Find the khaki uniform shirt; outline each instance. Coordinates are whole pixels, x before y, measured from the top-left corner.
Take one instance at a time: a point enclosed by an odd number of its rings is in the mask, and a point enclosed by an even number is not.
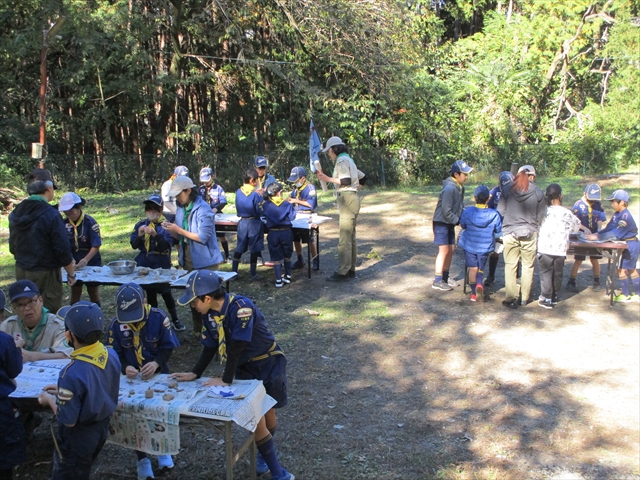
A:
[[[64,322],[55,315],[49,312],[46,325],[37,337],[33,340],[33,345],[29,348],[25,345],[25,350],[36,352],[53,353],[63,353],[69,358],[74,349],[66,343]],[[26,330],[18,316],[14,315],[6,319],[0,326],[0,330],[14,337],[18,334],[26,341],[27,340],[23,330]]]
[[[358,170],[354,162],[349,155],[345,153],[341,153],[337,158],[333,174],[332,176],[339,179],[350,178],[352,184],[348,185],[341,185],[336,189],[340,192],[345,191],[358,191],[359,183],[359,179]]]

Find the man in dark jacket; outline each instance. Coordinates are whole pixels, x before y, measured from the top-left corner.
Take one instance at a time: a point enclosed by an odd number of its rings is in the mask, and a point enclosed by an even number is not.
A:
[[[54,185],[49,169],[35,169],[29,176],[27,190],[30,196],[18,205],[9,216],[10,241],[10,251],[14,256],[16,262],[15,269],[16,280],[29,279],[37,285],[44,301],[44,307],[55,313],[62,305],[63,291],[62,287],[61,266],[66,269],[70,286],[75,283],[74,262],[64,223],[57,209],[48,203],[54,199]]]

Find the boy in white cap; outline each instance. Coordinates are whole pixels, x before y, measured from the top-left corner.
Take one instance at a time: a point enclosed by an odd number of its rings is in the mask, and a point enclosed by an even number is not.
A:
[[[636,268],[640,249],[640,244],[638,240],[638,229],[634,219],[627,207],[631,196],[624,190],[615,190],[606,200],[610,200],[615,213],[605,228],[599,232],[586,236],[591,240],[613,240],[626,241],[628,248],[623,252],[617,272],[622,293],[612,298],[616,302],[628,303],[640,301],[640,277]],[[630,290],[631,285],[635,291],[635,296]]]
[[[606,215],[601,204],[601,189],[599,185],[595,184],[590,184],[585,187],[583,197],[573,205],[572,212],[580,221],[584,228],[589,229],[589,233],[597,233],[602,227],[604,221],[606,221]],[[574,255],[574,261],[569,280],[567,285],[567,289],[572,292],[579,292],[578,288],[576,284],[576,279],[580,265],[585,260],[585,256],[581,255]],[[599,260],[603,257],[600,255],[594,255],[589,257],[591,263],[593,268],[593,291],[600,291],[600,265]]]
[[[289,202],[294,204],[296,213],[313,213],[317,206],[317,194],[315,186],[307,180],[307,175],[306,171],[302,166],[292,168],[288,181],[294,184],[294,188],[288,199]],[[319,270],[319,262],[315,240],[311,230],[293,230],[294,247],[297,255],[297,261],[291,265],[293,269],[301,269],[305,266],[302,255],[302,242],[307,243],[310,250],[314,270]]]
[[[64,223],[75,262],[75,269],[78,270],[87,266],[102,266],[100,251],[101,243],[100,227],[96,220],[82,211],[86,201],[74,192],[67,192],[62,197],[57,209],[65,215]],[[99,284],[95,283],[86,283],[87,290],[91,302],[100,305]],[[83,281],[77,281],[71,288],[70,304],[77,303],[82,297]]]
[[[116,298],[116,317],[111,322],[108,334],[108,343],[117,353],[120,361],[123,374],[130,378],[134,378],[140,374],[143,380],[147,380],[157,373],[169,373],[168,361],[174,349],[179,346],[179,342],[173,330],[170,320],[162,310],[153,308],[146,304],[143,290],[138,284],[128,283],[119,287]],[[137,474],[139,480],[154,478],[151,462],[146,453],[136,450],[137,460]],[[158,455],[158,467],[162,470],[167,470],[175,467],[171,455]]]
[[[266,393],[276,400],[277,404],[260,419],[255,434],[258,453],[257,472],[261,474],[271,471],[271,480],[294,480],[295,476],[288,472],[279,463],[273,437],[276,427],[275,409],[286,406],[288,402],[286,369],[287,359],[266,325],[266,321],[262,313],[249,298],[238,295],[228,294],[223,287],[221,280],[215,272],[200,270],[189,277],[185,293],[178,301],[182,305],[190,305],[202,314],[203,322],[202,341],[203,349],[198,361],[190,372],[175,373],[170,376],[180,381],[191,381],[200,377],[217,353],[226,365],[222,377],[215,377],[203,382],[202,386],[218,386],[231,385],[234,378],[246,380],[254,379],[261,380],[265,387]]]
[[[225,192],[221,185],[215,182],[215,173],[211,167],[205,167],[201,169],[199,177],[201,184],[199,188],[199,192],[201,196],[210,206],[214,214],[222,212],[223,208],[227,205],[227,201]],[[216,232],[216,237],[219,239],[224,251],[225,258],[225,262],[229,263],[229,248],[225,232]]]
[[[69,308],[64,319],[66,340],[74,347],[70,363],[61,370],[57,385],[50,385],[44,388],[38,399],[41,405],[50,407],[57,419],[58,425],[54,452],[52,480],[80,480],[89,479],[93,462],[106,442],[110,418],[116,408],[119,394],[121,365],[117,355],[113,350],[106,347],[99,341],[103,334],[104,318],[101,309],[97,304],[88,302],[78,302]]]

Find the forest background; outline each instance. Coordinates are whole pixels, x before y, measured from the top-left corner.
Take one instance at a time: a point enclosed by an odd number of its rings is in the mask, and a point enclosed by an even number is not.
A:
[[[46,164],[67,188],[91,187],[105,192],[157,187],[179,162],[195,170],[204,165],[213,165],[226,188],[237,188],[241,171],[258,154],[266,155],[277,178],[285,178],[291,166],[308,164],[309,121],[312,117],[323,141],[336,134],[345,140],[374,185],[403,185],[439,180],[455,158],[463,158],[477,168],[493,172],[508,168],[512,162],[530,163],[550,175],[568,175],[616,172],[637,164],[640,147],[640,1],[528,0],[314,0],[1,0],[0,11],[0,185],[24,186],[24,175],[37,164],[31,157],[31,144],[38,141],[40,118],[41,52],[51,25],[64,16],[64,24],[46,41]]]

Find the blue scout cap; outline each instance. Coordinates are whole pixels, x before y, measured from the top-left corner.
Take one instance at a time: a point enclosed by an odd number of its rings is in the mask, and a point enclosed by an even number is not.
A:
[[[143,201],[144,204],[151,203],[152,203],[160,207],[163,207],[163,201],[160,195],[158,194],[153,194]]]
[[[71,305],[67,305],[62,307],[56,312],[56,316],[57,316],[64,321],[66,317],[67,314],[72,307]]]
[[[268,162],[266,158],[263,156],[258,156],[257,158],[256,156],[254,163],[255,167],[266,167],[268,166]]]
[[[611,200],[624,201],[628,203],[630,200],[630,195],[624,190],[621,189],[614,191],[612,195],[605,200]]]
[[[32,298],[36,296],[40,295],[39,289],[35,283],[30,280],[25,279],[19,280],[9,286],[9,294],[10,302],[14,302],[16,300],[20,298]]]
[[[477,198],[482,194],[486,195],[486,198],[488,198],[490,194],[490,191],[487,186],[483,185],[477,186],[474,192],[474,196]]]
[[[457,160],[452,164],[451,169],[451,173],[469,173],[474,169],[468,165],[465,161],[461,160]]]
[[[599,185],[595,184],[589,184],[585,187],[584,192],[586,200],[599,201],[601,200],[601,189]]]
[[[219,276],[215,272],[208,270],[198,270],[191,274],[191,275],[188,279],[185,293],[178,299],[178,304],[183,306],[187,305],[197,297],[211,293],[217,290],[221,287],[222,282]]]
[[[288,182],[294,182],[307,175],[305,170],[302,166],[297,166],[292,169],[290,175],[288,179]]]
[[[102,310],[97,304],[86,301],[79,301],[70,307],[65,316],[65,325],[69,331],[77,337],[84,339],[90,333],[96,331],[102,331],[104,326],[104,319]]]
[[[501,189],[510,184],[513,183],[514,177],[509,171],[503,171],[499,176],[499,185]]]
[[[145,318],[145,298],[143,289],[136,283],[131,282],[121,286],[118,290],[116,298],[116,317],[118,322],[123,323],[133,323],[141,321]]]
[[[174,175],[179,176],[188,176],[189,172],[188,168],[186,166],[182,165],[175,167],[174,171]]]
[[[205,167],[201,169],[199,176],[200,181],[203,182],[209,182],[214,174],[213,169],[209,167]]]

